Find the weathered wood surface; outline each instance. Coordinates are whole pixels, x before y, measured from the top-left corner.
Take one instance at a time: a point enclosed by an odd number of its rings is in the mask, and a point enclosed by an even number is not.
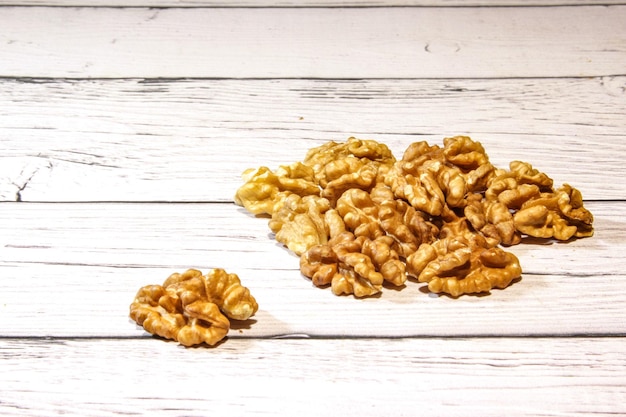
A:
[[[619,340],[608,338],[544,338],[428,339],[349,339],[279,340],[245,339],[230,340],[215,349],[181,349],[173,344],[141,339],[91,340],[0,340],[2,399],[0,409],[3,415],[37,416],[46,415],[114,416],[125,415],[202,416],[230,409],[240,415],[296,415],[412,416],[416,414],[427,416],[534,416],[541,415],[598,416],[621,415],[626,412],[623,400],[626,396],[626,354]]]
[[[272,239],[266,220],[252,217],[233,204],[0,204],[0,267],[5,278],[0,298],[0,334],[7,336],[67,337],[130,336],[141,334],[128,318],[128,307],[140,286],[162,283],[169,274],[192,267],[202,270],[218,267],[237,273],[259,301],[260,310],[244,332],[249,337],[266,337],[299,334],[322,337],[346,336],[391,337],[428,336],[626,335],[626,312],[623,308],[626,261],[621,255],[626,252],[626,203],[597,202],[588,205],[596,217],[597,231],[595,237],[566,243],[527,243],[508,248],[519,257],[524,273],[522,279],[505,290],[497,290],[487,297],[468,296],[457,299],[429,295],[422,284],[410,281],[403,289],[386,288],[381,297],[359,300],[349,297],[336,297],[327,289],[317,289],[298,271],[298,259]]]
[[[494,7],[501,6],[561,6],[584,5],[624,5],[623,0],[487,0],[350,0],[346,1],[334,0],[198,0],[136,0],[131,3],[127,0],[0,0],[0,6],[6,5],[11,6],[52,6],[75,7],[122,7],[126,6],[139,7],[227,7],[358,7],[379,7],[383,6],[398,7],[418,6],[431,7],[486,6]]]
[[[0,199],[6,201],[230,201],[241,183],[241,173],[247,168],[266,165],[272,168],[303,159],[307,150],[330,140],[342,141],[351,136],[374,139],[389,145],[399,158],[410,143],[423,140],[440,145],[445,136],[464,134],[482,142],[495,165],[506,167],[511,160],[523,159],[553,177],[557,184],[568,182],[580,189],[586,199],[612,200],[626,197],[626,186],[615,178],[626,177],[624,127],[626,76],[591,78],[561,78],[489,80],[261,80],[4,80],[0,92]]]
[[[287,1],[142,1],[127,9],[121,0],[0,2],[0,416],[234,415],[358,415],[605,416],[626,414],[626,260],[626,186],[623,182],[626,150],[626,5],[591,1],[537,1],[500,0],[496,2],[461,0],[407,2],[310,0],[293,6]],[[518,256],[524,271],[521,281],[485,296],[439,297],[427,293],[422,284],[410,282],[402,289],[385,288],[381,296],[362,300],[332,295],[329,289],[317,289],[298,271],[298,259],[272,239],[266,220],[249,215],[231,202],[243,169],[263,165],[275,167],[302,159],[308,148],[354,135],[387,143],[397,156],[413,141],[436,143],[461,133],[482,141],[494,164],[505,167],[513,158],[528,161],[560,183],[567,182],[580,189],[595,217],[595,236],[566,243],[528,241],[508,249]],[[139,286],[162,282],[172,271],[221,267],[237,273],[259,301],[260,310],[250,321],[234,324],[227,339],[217,347],[188,349],[151,337],[127,318],[128,308]]]
[[[238,78],[260,77],[317,78],[429,78],[598,76],[624,74],[626,5],[556,8],[535,7],[491,8],[478,7],[440,8],[259,8],[243,9],[223,8],[199,9],[97,8],[57,8],[5,7],[0,14],[2,45],[0,49],[0,76],[93,78],[150,77],[215,77]]]

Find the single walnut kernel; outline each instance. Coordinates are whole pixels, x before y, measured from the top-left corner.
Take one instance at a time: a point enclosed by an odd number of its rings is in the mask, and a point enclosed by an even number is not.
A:
[[[342,195],[346,191],[353,189],[367,190],[373,186],[378,175],[378,170],[379,164],[354,158],[348,157],[337,161],[330,162],[324,169],[325,175],[320,182],[322,189],[321,196],[326,198],[333,203],[337,201]]]
[[[489,160],[481,143],[473,141],[472,139],[466,136],[448,137],[444,139],[444,149],[443,153],[447,162],[467,171],[478,169],[482,165],[487,164]]]
[[[406,279],[404,263],[400,262],[398,254],[391,249],[392,238],[384,236],[372,240],[364,236],[357,237],[351,232],[345,231],[330,239],[327,244],[315,246],[301,256],[300,264],[302,273],[311,279],[315,286],[325,286],[330,284],[335,295],[346,294],[353,294],[357,297],[371,296],[381,291],[383,282],[387,281],[395,285],[403,285]]]
[[[391,164],[395,162],[395,158],[387,146],[372,140],[362,140],[351,137],[344,143],[338,143],[331,141],[319,147],[310,149],[302,163],[313,168],[317,178],[321,178],[324,174],[324,169],[330,163],[348,157],[363,159],[382,164]]]
[[[273,173],[268,167],[261,167],[257,169],[251,169],[247,170],[243,173],[243,177],[246,182],[237,192],[235,196],[235,202],[240,205],[244,206],[247,210],[254,214],[273,214],[275,202],[286,194],[296,194],[302,196],[319,194],[319,187],[314,183],[313,172],[311,168],[300,163],[295,163],[290,166],[282,166]]]
[[[324,218],[324,214],[330,207],[329,201],[321,197],[310,195],[301,197],[296,194],[290,194],[283,197],[275,204],[272,218],[269,223],[270,229],[276,234],[275,239],[282,243],[299,256],[300,255],[314,245],[325,243],[328,235]]]
[[[197,345],[203,343],[213,346],[226,336],[230,327],[229,318],[237,320],[246,320],[257,312],[258,304],[247,288],[242,286],[237,275],[228,273],[222,269],[212,269],[205,276],[198,270],[190,269],[183,273],[175,273],[169,276],[162,285],[149,285],[141,288],[130,306],[130,317],[150,333],[176,341],[185,346]]]
[[[522,205],[519,211],[514,214],[515,227],[521,232],[530,236],[542,238],[554,238],[558,240],[568,240],[573,237],[587,237],[593,234],[592,224],[593,216],[582,204],[582,198],[579,191],[566,184],[552,193],[542,193],[540,197],[529,200]]]
[[[422,282],[427,282],[429,290],[436,293],[444,292],[456,297],[462,294],[487,292],[494,288],[505,288],[515,279],[521,277],[521,269],[517,257],[497,247],[492,246],[488,240],[470,230],[463,218],[451,223],[442,230],[441,238],[431,244],[422,244],[416,252],[407,258],[407,272]]]
[[[244,173],[245,184],[237,191],[235,201],[255,214],[264,213],[271,215],[270,227],[279,242],[300,256],[300,270],[318,287],[330,286],[335,294],[352,294],[360,298],[380,293],[385,282],[395,286],[404,286],[408,274],[427,284],[430,291],[447,293],[455,297],[461,294],[487,292],[494,288],[504,288],[521,276],[521,268],[515,255],[504,251],[497,245],[512,246],[523,242],[525,236],[563,240],[593,235],[593,216],[584,206],[580,191],[566,184],[555,189],[551,178],[523,161],[512,161],[507,169],[498,168],[491,164],[482,144],[466,136],[456,136],[443,139],[443,146],[431,145],[423,141],[410,144],[400,160],[396,160],[387,146],[372,140],[362,140],[352,137],[344,143],[330,142],[310,150],[302,161],[273,172],[264,167]]]

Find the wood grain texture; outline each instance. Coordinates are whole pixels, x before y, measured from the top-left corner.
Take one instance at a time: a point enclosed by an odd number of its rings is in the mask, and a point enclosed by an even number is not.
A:
[[[624,5],[623,0],[531,0],[527,1],[521,0],[350,0],[346,1],[334,0],[235,0],[231,1],[223,0],[136,0],[131,3],[127,0],[0,0],[0,6],[6,5],[11,6],[45,6],[68,7],[187,7],[195,8],[200,7],[333,7],[402,7],[413,6],[436,7],[464,7],[487,6],[491,7],[506,6],[560,6],[583,5]]]
[[[183,349],[171,343],[153,340],[0,340],[2,400],[0,414],[14,416],[67,415],[71,416],[114,416],[130,414],[168,416],[220,414],[319,416],[323,414],[370,416],[388,415],[413,416],[417,409],[422,416],[538,416],[606,416],[626,413],[626,354],[621,346],[623,339],[496,339],[442,339],[230,340],[215,349]],[[507,394],[505,400],[497,396]]]
[[[410,282],[402,289],[386,288],[381,297],[359,300],[349,297],[336,297],[327,289],[317,289],[298,272],[298,259],[273,240],[265,220],[251,217],[232,204],[39,204],[7,203],[0,205],[0,275],[13,278],[0,281],[0,334],[7,336],[117,336],[130,337],[145,334],[127,318],[129,305],[140,286],[162,283],[170,273],[193,267],[203,270],[218,267],[237,273],[259,301],[260,309],[253,321],[242,324],[241,332],[249,338],[301,334],[324,337],[349,336],[394,336],[591,335],[626,335],[626,313],[623,308],[626,261],[622,256],[626,249],[622,236],[626,233],[626,202],[596,202],[588,205],[596,217],[596,236],[564,244],[522,244],[509,249],[520,258],[524,273],[521,281],[485,297],[468,296],[457,299],[429,295],[420,283]]]
[[[122,416],[290,415],[303,416],[605,416],[626,415],[626,260],[625,120],[626,108],[626,3],[613,1],[555,0],[441,0],[407,0],[308,0],[296,3],[290,0],[138,0],[0,0],[0,416]],[[298,270],[298,259],[273,240],[265,219],[252,216],[231,202],[244,168],[286,164],[302,159],[308,148],[354,135],[387,143],[397,156],[411,143],[422,139],[434,144],[461,133],[483,142],[494,164],[502,167],[519,158],[550,174],[557,184],[568,182],[580,189],[595,218],[595,236],[566,243],[527,241],[509,249],[519,257],[524,272],[521,281],[485,296],[435,297],[414,281],[401,289],[385,288],[380,297],[359,300],[314,287]],[[186,348],[150,336],[127,317],[129,306],[140,286],[162,282],[170,273],[190,268],[222,267],[237,273],[256,297],[261,308],[251,320],[233,325],[227,339],[215,348]]]
[[[233,78],[284,77],[307,78],[425,78],[602,76],[624,74],[626,6],[587,6],[560,8],[523,7],[517,8],[462,7],[458,8],[255,8],[205,8],[195,9],[3,7],[0,16],[2,31],[0,54],[0,76],[93,78],[162,77],[220,77]]]
[[[559,78],[488,80],[231,80],[41,80],[9,79],[0,80],[0,200],[10,201],[231,201],[240,184],[242,170],[263,165],[273,168],[303,159],[308,149],[331,140],[342,141],[351,136],[374,139],[387,144],[399,158],[410,143],[423,140],[440,145],[444,137],[465,134],[483,143],[493,163],[504,168],[514,159],[526,160],[552,177],[557,185],[567,182],[579,188],[587,199],[622,199],[626,194],[626,185],[614,179],[626,176],[624,135],[626,107],[626,76],[591,78]]]

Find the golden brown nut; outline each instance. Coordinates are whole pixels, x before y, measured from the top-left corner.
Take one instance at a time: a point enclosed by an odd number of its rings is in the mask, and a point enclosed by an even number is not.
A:
[[[464,207],[466,194],[469,192],[468,179],[473,181],[472,186],[482,178],[486,173],[482,171],[474,178],[460,168],[447,162],[444,156],[445,150],[437,147],[430,147],[422,141],[410,146],[405,153],[403,159],[394,164],[385,175],[384,182],[393,192],[396,197],[407,201],[415,208],[434,216],[440,216],[446,204],[452,207]]]
[[[482,200],[479,195],[474,195],[468,198],[468,203],[464,210],[465,216],[475,230],[479,232],[486,238],[493,241],[492,246],[499,244],[510,246],[515,245],[521,242],[521,236],[515,226],[513,216],[511,212],[507,206],[499,201]]]
[[[206,293],[208,300],[216,304],[220,309],[228,318],[236,320],[247,320],[258,311],[258,305],[255,299],[250,293],[249,289],[243,286],[238,276],[233,273],[228,273],[222,269],[217,268],[209,270],[205,276]]]
[[[334,235],[327,244],[315,246],[301,256],[300,263],[301,272],[312,280],[313,284],[320,287],[330,284],[334,295],[353,294],[357,297],[371,296],[380,292],[384,281],[397,286],[403,285],[406,280],[405,265],[399,258],[398,253],[392,249],[393,238],[384,235],[371,240],[365,236],[356,236],[348,231],[342,231],[338,235]]]
[[[485,195],[485,200],[479,204],[470,198],[465,212],[475,229],[487,236],[500,239],[500,242],[506,245],[513,245],[521,242],[521,234],[542,238],[555,238],[559,240],[567,240],[574,236],[578,237],[591,236],[593,216],[583,207],[582,198],[578,190],[566,185],[555,191],[552,187],[553,181],[545,174],[533,168],[530,164],[514,160],[510,165],[510,171],[499,170],[490,180]],[[568,215],[573,211],[573,215]]]
[[[490,180],[484,197],[491,202],[497,200],[504,204],[510,209],[518,209],[527,201],[538,197],[541,192],[553,192],[552,187],[553,181],[545,174],[533,168],[530,164],[519,161],[512,161],[510,164],[510,171],[499,170]]]
[[[328,239],[328,233],[323,214],[330,208],[330,203],[327,199],[312,195],[301,197],[295,194],[284,195],[275,203],[272,218],[269,223],[270,229],[276,234],[275,239],[285,245],[289,249],[299,256],[314,245],[326,243]]]
[[[581,194],[578,190],[566,184],[552,193],[542,193],[540,197],[526,202],[514,216],[515,226],[520,232],[530,236],[542,238],[554,238],[558,240],[568,240],[574,237],[587,237],[593,235],[593,216],[583,205]]]
[[[566,186],[553,193],[545,194],[541,197],[527,202],[522,207],[513,217],[517,230],[529,236],[544,238],[554,238],[558,240],[568,240],[574,237],[585,237],[593,235],[593,215],[582,206],[582,201],[578,201],[578,191]]]
[[[364,242],[368,239],[364,237],[353,238],[347,231],[338,243],[332,245],[333,250],[337,256],[338,262],[338,273],[332,280],[331,285],[333,293],[337,295],[346,294],[353,294],[357,297],[369,296],[378,293],[382,288],[384,278],[382,274],[377,270],[370,257],[362,252]]]
[[[528,200],[538,197],[540,193],[540,189],[538,185],[534,184],[520,184],[519,180],[511,171],[493,178],[488,188],[485,193],[485,197],[487,201],[498,201],[502,203],[509,209],[518,209]]]
[[[377,186],[369,193],[359,189],[351,189],[345,192],[337,202],[336,211],[344,221],[346,229],[354,233],[357,237],[364,236],[371,240],[384,236],[392,237],[392,248],[404,257],[415,251],[421,243],[432,241],[438,232],[438,228],[429,221],[429,217],[423,212],[417,210],[403,200],[395,199],[392,192],[387,188],[383,191],[381,186]]]
[[[400,286],[404,284],[406,280],[406,276],[405,272],[406,266],[399,258],[399,254],[393,249],[394,239],[390,236],[382,236],[372,240],[364,238],[361,250],[363,254],[370,258],[376,270],[380,272],[384,280],[396,286]]]
[[[463,294],[478,293],[488,292],[494,288],[504,289],[515,279],[521,277],[521,269],[518,259],[512,254],[497,247],[492,249],[477,250],[473,251],[470,256],[470,271],[465,276],[460,279],[455,277],[442,276],[433,278],[428,284],[429,290],[436,293],[446,293],[456,297]]]
[[[318,287],[322,287],[331,284],[333,279],[338,272],[338,259],[332,247],[327,244],[322,245],[317,245],[311,248],[306,252],[301,255],[300,262],[300,269],[303,275],[311,279],[313,284]]]
[[[336,210],[343,220],[345,224],[345,228],[353,233],[357,236],[367,236],[371,238],[375,238],[384,234],[384,233],[378,222],[378,206],[373,200],[368,192],[355,188],[346,191],[337,202],[336,206]]]
[[[518,161],[513,161],[509,163],[511,172],[515,173],[517,179],[520,184],[533,184],[539,186],[542,191],[551,191],[553,186],[553,180],[544,173],[533,168],[532,165],[526,162]]]
[[[432,170],[435,173],[438,184],[445,196],[446,203],[451,207],[464,207],[466,203],[465,199],[468,192],[466,177],[458,167],[450,166],[439,162],[428,164],[428,169]]]
[[[493,288],[505,288],[515,279],[521,277],[521,269],[518,259],[512,254],[504,251],[497,247],[488,247],[481,238],[473,239],[468,239],[464,236],[451,236],[440,239],[432,244],[422,244],[418,250],[407,259],[407,272],[422,282],[427,282],[429,290],[436,293],[447,293],[455,298],[463,294],[488,292]]]
[[[404,159],[395,164],[395,174],[400,175],[404,174],[412,177],[421,179],[428,178],[429,183],[435,182],[440,190],[436,192],[438,198],[442,199],[452,207],[464,207],[464,198],[467,192],[466,176],[460,168],[446,163],[441,152],[433,152],[427,155],[434,159],[423,159],[424,155],[418,159],[422,161],[419,165],[414,161],[408,161]]]
[[[403,200],[394,199],[396,200],[387,200],[379,204],[378,213],[379,220],[381,227],[387,236],[392,237],[394,241],[392,246],[402,258],[405,258],[417,250],[422,243],[429,243],[434,240],[439,232],[438,227],[433,224],[427,214],[414,208]]]
[[[548,238],[555,237],[555,234],[562,237],[565,241],[575,234],[576,227],[572,226],[568,227],[556,213],[550,210],[544,205],[531,205],[521,210],[515,214],[514,219],[517,230],[529,236],[541,238]]]
[[[480,194],[470,194],[467,198],[467,203],[464,209],[464,214],[468,221],[471,225],[476,231],[480,231],[484,228],[487,223],[487,220],[485,214],[483,198]]]
[[[222,269],[213,269],[204,276],[198,270],[190,269],[181,274],[175,273],[167,278],[163,285],[149,285],[141,288],[130,306],[130,317],[150,333],[169,339],[175,340],[186,347],[203,343],[214,345],[226,336],[230,327],[230,323],[227,317],[238,320],[246,320],[258,311],[258,304],[247,288],[242,286],[237,275],[227,273]]]
[[[560,212],[563,216],[569,222],[577,227],[576,237],[587,237],[593,235],[593,216],[591,212],[584,207],[582,195],[578,189],[572,187],[568,184],[564,184],[562,187],[556,190],[556,194],[558,198],[557,202]]]
[[[317,182],[322,189],[321,196],[327,198],[333,206],[345,191],[354,188],[369,190],[374,186],[379,176],[384,174],[396,160],[386,145],[370,140],[362,140],[351,137],[344,143],[330,142],[322,146],[310,150],[302,163],[312,168]]]
[[[314,172],[311,168],[301,163],[297,162],[289,166],[282,166],[274,172],[266,167],[246,170],[243,175],[244,183],[237,191],[234,199],[235,203],[244,207],[253,214],[272,214],[276,203],[283,195],[296,194],[300,196],[313,195],[319,195],[320,190],[314,179]]]
[[[364,159],[359,159],[352,157],[347,157],[339,160],[330,162],[324,169],[324,175],[320,182],[322,189],[321,195],[329,200],[333,204],[338,200],[345,191],[352,189],[368,190],[372,188],[378,175],[378,168],[380,164]]]
[[[365,159],[383,164],[394,164],[395,158],[387,146],[372,140],[363,140],[351,137],[344,143],[339,143],[331,141],[321,146],[310,149],[302,163],[311,167],[316,174],[319,183],[324,175],[324,168],[330,163],[348,157],[353,157],[359,159]]]
[[[351,232],[345,232],[331,240],[328,244],[315,246],[301,256],[300,263],[301,272],[312,280],[313,284],[317,286],[325,286],[330,284],[334,294],[338,295],[345,294],[353,294],[357,297],[369,296],[379,293],[382,287],[383,275],[377,272],[370,258],[360,252],[363,238],[357,239]]]
[[[396,198],[402,199],[406,201],[417,210],[421,210],[433,216],[439,216],[443,211],[444,206],[446,203],[446,198],[433,173],[427,170],[418,170],[417,176],[403,172],[399,165],[395,165],[389,172],[385,179],[385,184],[390,187]]]
[[[444,138],[444,148],[443,153],[447,162],[460,168],[466,171],[469,171],[477,169],[481,166],[489,163],[489,159],[481,143],[477,142],[466,136],[456,136],[454,137]]]
[[[433,160],[444,160],[443,151],[438,145],[430,145],[424,141],[416,142],[409,145],[405,151],[402,158],[398,163],[402,171],[402,172],[416,174],[418,170],[426,161]]]
[[[477,168],[463,173],[465,179],[466,187],[468,193],[482,193],[487,189],[487,185],[493,177],[497,175],[498,170],[490,163],[485,163]]]

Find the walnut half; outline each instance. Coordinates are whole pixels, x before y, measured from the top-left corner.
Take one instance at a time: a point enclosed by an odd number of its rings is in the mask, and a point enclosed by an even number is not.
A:
[[[228,273],[222,269],[212,269],[205,276],[199,270],[190,269],[182,273],[175,273],[169,276],[162,285],[149,285],[141,288],[130,306],[130,317],[150,333],[176,341],[185,346],[197,345],[203,343],[213,346],[226,336],[230,327],[229,318],[237,320],[246,320],[257,312],[258,304],[247,288],[242,286],[237,275]]]

